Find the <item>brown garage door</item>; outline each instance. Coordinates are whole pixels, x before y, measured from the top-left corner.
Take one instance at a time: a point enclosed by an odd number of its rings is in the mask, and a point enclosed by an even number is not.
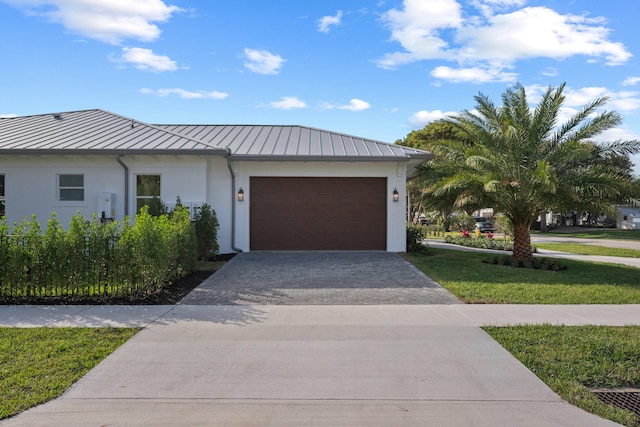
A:
[[[387,178],[253,177],[250,180],[250,250],[386,250],[387,206]]]

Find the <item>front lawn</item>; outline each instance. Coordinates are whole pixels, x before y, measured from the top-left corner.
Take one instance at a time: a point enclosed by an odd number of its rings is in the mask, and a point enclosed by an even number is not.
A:
[[[106,357],[135,334],[139,329],[89,328],[0,328],[0,413],[0,419],[6,418],[32,407],[57,397]]]
[[[559,395],[569,402],[583,409],[626,426],[640,426],[640,419],[631,412],[603,403],[590,391],[591,389],[640,388],[640,327],[634,326],[623,327],[583,326],[577,327],[542,325],[508,327],[488,327],[482,328],[487,332]]]
[[[407,254],[407,258],[419,269],[466,303],[521,304],[640,304],[640,269],[628,266],[584,262],[569,260],[558,260],[568,269],[561,271],[545,271],[482,263],[491,256],[484,253],[429,248],[430,256],[414,253]]]

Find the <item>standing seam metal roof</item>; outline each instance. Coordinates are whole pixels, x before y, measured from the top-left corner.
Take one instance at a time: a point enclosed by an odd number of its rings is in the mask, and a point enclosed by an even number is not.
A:
[[[8,118],[0,118],[0,153],[17,153],[32,152],[43,153],[104,152],[149,152],[154,154],[196,152],[226,155],[229,149],[233,157],[251,160],[293,160],[297,159],[340,160],[367,160],[424,161],[432,157],[428,152],[330,131],[300,126],[266,125],[201,125],[149,124],[102,110],[94,109],[51,114],[46,114]]]

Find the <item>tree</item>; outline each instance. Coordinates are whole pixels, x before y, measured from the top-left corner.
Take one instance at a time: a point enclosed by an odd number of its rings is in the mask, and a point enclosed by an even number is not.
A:
[[[461,206],[469,202],[485,201],[497,211],[502,213],[512,222],[514,229],[514,258],[521,263],[533,258],[530,242],[530,226],[536,218],[551,209],[578,205],[582,210],[605,212],[611,211],[610,204],[627,196],[630,188],[629,172],[617,162],[602,160],[627,155],[640,151],[640,141],[633,140],[594,144],[592,138],[622,123],[620,115],[613,111],[599,111],[609,98],[604,97],[593,100],[578,111],[563,124],[558,125],[561,109],[565,98],[563,92],[565,85],[547,89],[535,109],[530,109],[524,87],[519,83],[502,94],[502,106],[495,106],[488,97],[482,94],[475,97],[477,105],[474,111],[466,111],[445,120],[467,135],[472,144],[451,140],[440,140],[428,146],[432,151],[451,165],[456,165],[455,171],[441,179],[433,193],[437,195],[456,195],[456,203]]]
[[[450,174],[451,168],[457,166],[451,165],[443,158],[437,155],[434,159],[419,167],[416,174],[410,178],[407,187],[407,191],[409,195],[409,217],[424,211],[438,211],[444,228],[448,230],[448,223],[449,215],[457,209],[455,203],[459,194],[442,193],[434,194],[433,190],[441,178]],[[423,129],[410,132],[405,138],[396,141],[396,144],[429,151],[431,146],[441,140],[457,141],[464,145],[471,145],[472,141],[461,131],[453,125],[443,120],[439,120],[428,124]],[[466,204],[464,208],[470,208],[470,204]]]

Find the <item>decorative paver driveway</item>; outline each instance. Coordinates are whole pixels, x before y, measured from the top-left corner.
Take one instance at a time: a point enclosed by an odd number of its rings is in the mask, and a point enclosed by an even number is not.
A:
[[[238,254],[222,268],[182,300],[180,304],[201,305],[344,305],[415,304],[460,304],[459,300],[421,272],[398,254],[381,252],[297,252],[261,251]]]

